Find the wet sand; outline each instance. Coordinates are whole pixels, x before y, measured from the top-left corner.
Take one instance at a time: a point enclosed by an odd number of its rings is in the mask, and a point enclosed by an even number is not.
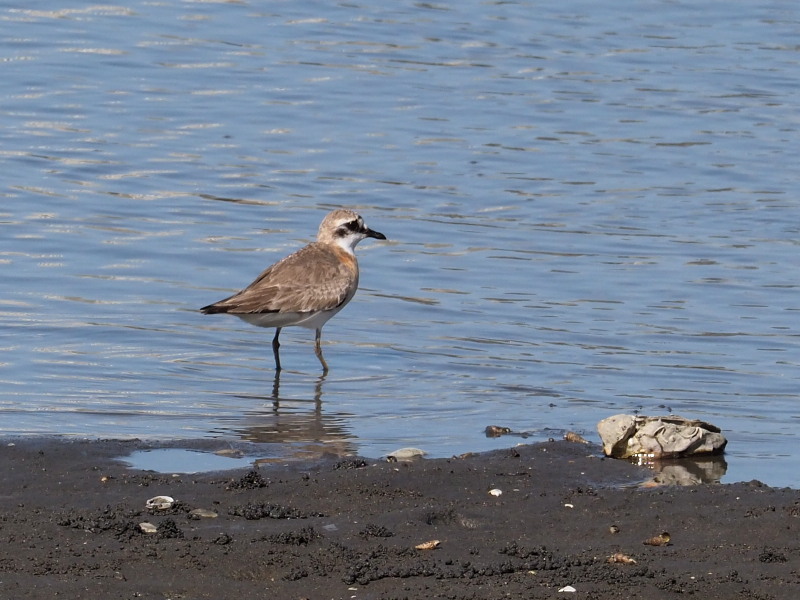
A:
[[[314,465],[270,465],[263,468],[179,476],[132,470],[114,458],[151,445],[140,442],[15,440],[0,447],[0,598],[206,599],[285,599],[450,598],[457,599],[546,598],[641,599],[698,597],[707,600],[800,598],[800,492],[771,488],[757,482],[723,485],[637,487],[648,473],[625,462],[601,458],[597,447],[558,441],[457,458],[388,463],[355,458],[322,460]],[[146,510],[145,500],[158,495],[172,496],[177,503],[167,511]],[[646,545],[643,541],[668,531],[667,545]],[[142,533],[139,523],[152,522],[157,533]],[[436,549],[420,550],[414,546],[438,539]],[[196,517],[191,510],[212,510],[217,517]],[[636,562],[607,562],[616,553]],[[577,592],[558,592],[569,585]]]

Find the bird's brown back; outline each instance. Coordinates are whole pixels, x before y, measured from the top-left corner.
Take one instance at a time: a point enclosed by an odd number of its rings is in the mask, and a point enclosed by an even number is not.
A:
[[[354,255],[335,245],[315,242],[284,258],[266,269],[246,288],[230,297],[200,309],[207,314],[221,313],[250,314],[272,312],[288,312],[299,313],[334,309],[350,299],[358,283],[358,266]]]

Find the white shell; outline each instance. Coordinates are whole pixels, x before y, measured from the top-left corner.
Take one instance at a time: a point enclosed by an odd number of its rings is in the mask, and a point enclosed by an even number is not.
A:
[[[495,488],[490,490],[489,489],[489,494],[493,495],[494,496],[498,496],[502,495],[503,491],[497,488]]]
[[[569,585],[558,590],[558,592],[576,592],[577,590],[573,586]]]
[[[146,508],[150,509],[159,510],[166,510],[170,508],[174,505],[175,501],[173,497],[167,496],[158,496],[151,498],[146,501]]]

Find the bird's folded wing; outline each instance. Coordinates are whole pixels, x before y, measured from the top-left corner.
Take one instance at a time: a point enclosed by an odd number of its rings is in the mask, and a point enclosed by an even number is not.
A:
[[[328,249],[317,244],[311,244],[290,255],[266,269],[255,281],[242,291],[213,305],[215,312],[226,312],[234,314],[248,314],[268,312],[307,312],[333,309],[345,302],[349,294],[357,284],[358,274],[351,264],[343,263]]]

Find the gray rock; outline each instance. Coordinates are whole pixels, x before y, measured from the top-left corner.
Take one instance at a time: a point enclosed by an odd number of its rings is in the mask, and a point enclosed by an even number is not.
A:
[[[604,454],[620,459],[638,455],[645,455],[657,458],[672,458],[697,455],[722,453],[727,443],[718,427],[702,421],[688,419],[677,416],[658,416],[654,417],[620,414],[601,420],[597,426],[603,445]]]

